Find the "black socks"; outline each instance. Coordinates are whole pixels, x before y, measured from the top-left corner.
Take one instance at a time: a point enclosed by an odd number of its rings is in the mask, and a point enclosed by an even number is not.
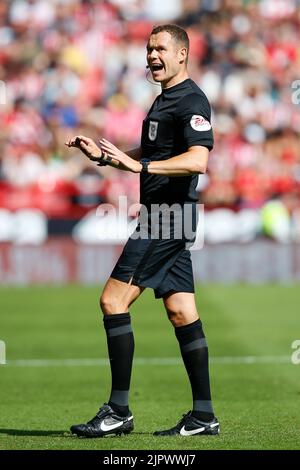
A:
[[[209,380],[208,353],[207,345],[201,322],[199,319],[192,323],[179,327],[175,327],[175,333],[180,346],[182,356],[192,389],[193,399],[193,405],[192,416],[193,416],[203,421],[209,422],[214,418],[214,414],[211,401],[210,385]]]
[[[104,315],[104,324],[107,336],[108,351],[111,369],[112,385],[110,398],[108,403],[116,413],[122,416],[126,416],[129,412],[128,399],[134,349],[134,340],[129,313],[120,313],[122,314]],[[193,398],[193,406],[192,415],[200,420],[208,422],[214,418],[214,414],[211,401],[208,361],[208,351],[205,337],[200,320],[197,320],[191,324],[179,327],[175,327],[175,333],[179,343],[183,360],[188,374],[192,390]]]
[[[104,326],[106,331],[109,357],[111,370],[112,385],[110,398],[108,403],[116,413],[122,416],[126,416],[129,412],[128,399],[134,349],[134,340],[129,313],[120,313],[122,314],[104,315]]]

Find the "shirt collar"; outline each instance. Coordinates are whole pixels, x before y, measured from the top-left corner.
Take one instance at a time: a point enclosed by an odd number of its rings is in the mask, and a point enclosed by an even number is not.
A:
[[[182,89],[186,88],[191,81],[191,80],[192,79],[188,78],[183,81],[173,86],[168,88],[162,89],[162,93],[165,94],[171,93],[180,89]]]

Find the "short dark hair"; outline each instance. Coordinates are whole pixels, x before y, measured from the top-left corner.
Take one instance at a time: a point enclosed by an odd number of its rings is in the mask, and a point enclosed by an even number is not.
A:
[[[161,25],[153,27],[151,34],[157,34],[161,32],[167,32],[179,43],[186,47],[187,51],[187,55],[188,57],[189,49],[189,38],[186,31],[184,29],[177,25],[173,24],[163,24],[165,25]]]

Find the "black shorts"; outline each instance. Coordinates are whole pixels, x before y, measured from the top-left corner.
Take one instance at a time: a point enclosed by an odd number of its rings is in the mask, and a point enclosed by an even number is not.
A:
[[[155,297],[159,298],[171,292],[185,292],[194,293],[194,283],[190,250],[186,249],[186,243],[191,240],[170,238],[168,239],[146,239],[142,238],[130,237],[127,242],[119,259],[111,274],[112,278],[128,283],[130,280],[133,285],[144,287],[148,287],[154,289]],[[139,225],[135,233],[139,230]]]

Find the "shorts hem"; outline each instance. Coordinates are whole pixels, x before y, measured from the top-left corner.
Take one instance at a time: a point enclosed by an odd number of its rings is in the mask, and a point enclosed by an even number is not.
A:
[[[167,289],[163,290],[159,290],[158,286],[157,285],[153,285],[153,283],[145,281],[138,281],[135,279],[133,277],[130,285],[133,285],[138,287],[149,288],[153,290],[154,291],[154,295],[156,299],[162,298],[168,294],[173,293],[181,293],[179,292],[188,293],[195,293],[195,290],[193,288],[189,288],[183,289],[171,287]],[[114,279],[118,280],[127,284],[129,284],[130,280],[132,276],[128,278],[127,275],[125,280],[125,277],[118,275],[111,275],[110,277]]]
[[[161,298],[171,293],[193,293],[194,295],[195,291],[196,290],[188,289],[183,289],[169,288],[171,289],[167,289],[164,291],[156,291],[156,289],[154,289],[154,294],[156,299]]]

